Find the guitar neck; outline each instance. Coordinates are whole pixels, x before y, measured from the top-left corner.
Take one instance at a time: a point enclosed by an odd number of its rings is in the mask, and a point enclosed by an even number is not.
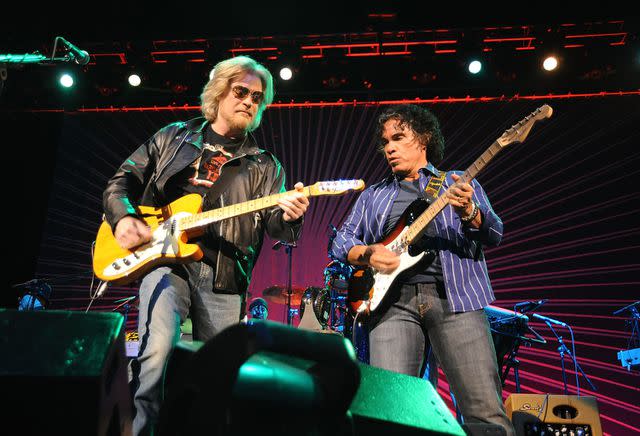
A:
[[[412,244],[418,241],[425,232],[428,225],[433,219],[439,213],[447,206],[448,202],[445,195],[441,195],[410,225],[405,236],[407,244]],[[470,183],[502,149],[498,141],[496,141],[470,165],[462,175],[460,181],[464,183]]]
[[[309,197],[313,196],[310,187],[308,186],[301,191],[294,190],[271,195],[248,201],[188,216],[179,220],[179,229],[185,231],[198,229],[213,223],[245,214],[269,208],[277,205],[279,200],[284,197],[297,192]]]

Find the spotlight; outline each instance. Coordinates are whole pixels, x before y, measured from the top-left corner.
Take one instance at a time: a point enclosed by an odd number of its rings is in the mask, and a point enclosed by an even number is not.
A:
[[[291,79],[293,75],[293,74],[292,70],[288,67],[283,67],[282,69],[281,67],[279,74],[281,78],[282,79],[286,81]]]
[[[547,71],[551,71],[557,68],[558,62],[557,58],[553,56],[548,56],[543,62],[543,68]]]
[[[476,74],[480,72],[482,68],[482,64],[481,62],[477,60],[474,60],[469,63],[468,68],[469,72],[473,74]]]
[[[135,74],[131,74],[128,78],[128,81],[131,86],[136,87],[140,85],[141,83],[141,79],[139,75]]]
[[[72,87],[74,83],[73,75],[72,77],[69,73],[65,73],[59,78],[59,82],[63,87],[68,88]]]

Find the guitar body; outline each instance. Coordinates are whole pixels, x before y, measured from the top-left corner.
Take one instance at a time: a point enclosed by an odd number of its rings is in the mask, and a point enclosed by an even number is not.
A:
[[[408,275],[430,264],[436,256],[435,251],[424,251],[414,245],[405,245],[405,235],[411,224],[426,210],[428,204],[424,199],[420,198],[410,204],[398,221],[393,231],[380,242],[388,249],[398,254],[400,259],[400,264],[393,272],[386,274],[376,271],[369,267],[356,270],[349,281],[349,293],[347,299],[352,310],[357,313],[374,311],[383,300],[389,289],[397,283],[399,277]]]
[[[157,208],[142,206],[138,207],[138,214],[151,229],[152,233],[152,241],[135,248],[133,251],[121,248],[114,236],[110,226],[106,221],[102,222],[97,235],[93,263],[94,272],[99,279],[117,284],[130,282],[137,279],[159,265],[174,263],[185,263],[201,259],[203,254],[198,244],[188,244],[188,233],[177,230],[176,220],[199,213],[202,207],[202,197],[198,194],[188,194],[163,207]]]

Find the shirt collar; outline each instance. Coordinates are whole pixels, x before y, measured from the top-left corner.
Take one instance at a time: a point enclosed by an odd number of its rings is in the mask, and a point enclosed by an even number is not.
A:
[[[436,177],[440,177],[440,172],[434,165],[429,162],[428,162],[426,166],[419,169],[419,173],[420,173],[426,177],[432,175]],[[397,185],[399,181],[398,177],[394,174],[393,173],[389,176],[392,182]]]
[[[431,173],[431,175],[438,177],[440,177],[440,172],[434,165],[429,162],[428,161],[427,165],[419,170],[421,172],[426,176],[429,175],[426,173]]]

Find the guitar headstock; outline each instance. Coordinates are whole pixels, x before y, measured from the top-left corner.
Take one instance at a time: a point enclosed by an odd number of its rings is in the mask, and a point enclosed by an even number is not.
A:
[[[365,186],[364,180],[358,179],[352,179],[350,180],[337,180],[316,182],[315,184],[308,186],[310,195],[314,196],[323,195],[338,195],[343,194],[349,191],[361,191]]]
[[[503,133],[501,137],[497,141],[501,147],[505,147],[510,144],[523,142],[525,140],[534,124],[538,121],[548,118],[552,115],[553,111],[549,105],[545,104],[534,111],[509,129]]]

